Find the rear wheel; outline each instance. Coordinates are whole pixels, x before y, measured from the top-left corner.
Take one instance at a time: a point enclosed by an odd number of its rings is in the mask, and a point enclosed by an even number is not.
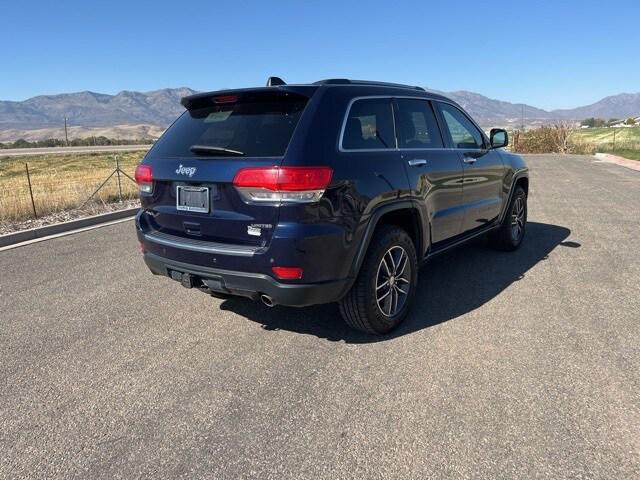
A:
[[[350,291],[340,302],[340,311],[346,323],[353,328],[367,333],[384,334],[396,327],[406,316],[410,308],[416,290],[418,265],[415,248],[411,239],[403,229],[396,227],[384,226],[375,233],[358,276]]]
[[[512,251],[518,248],[522,242],[525,234],[527,215],[527,197],[526,193],[522,187],[516,186],[510,203],[501,226],[490,236],[490,242],[491,246],[499,250],[508,251]]]

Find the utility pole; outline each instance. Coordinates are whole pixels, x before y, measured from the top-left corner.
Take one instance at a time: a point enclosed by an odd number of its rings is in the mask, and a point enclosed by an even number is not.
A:
[[[524,130],[524,103],[521,108],[521,128],[523,132]]]
[[[65,137],[65,142],[67,147],[69,146],[68,135],[67,117],[65,115],[64,119]]]

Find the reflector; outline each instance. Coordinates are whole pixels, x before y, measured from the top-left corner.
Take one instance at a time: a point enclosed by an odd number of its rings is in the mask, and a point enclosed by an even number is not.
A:
[[[296,279],[302,279],[303,269],[299,267],[280,267],[276,266],[271,268],[276,277],[280,279],[289,279],[287,280]]]

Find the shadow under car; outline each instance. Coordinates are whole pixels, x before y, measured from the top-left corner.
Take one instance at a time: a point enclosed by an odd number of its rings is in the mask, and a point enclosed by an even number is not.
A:
[[[367,343],[388,340],[454,319],[481,306],[495,297],[514,282],[523,278],[527,271],[546,258],[558,245],[576,248],[581,245],[576,242],[565,242],[571,232],[567,227],[529,221],[527,225],[527,234],[520,248],[513,252],[503,252],[492,250],[486,246],[486,239],[481,238],[436,256],[429,260],[420,271],[418,290],[410,313],[397,329],[384,336],[374,336],[352,330],[342,320],[336,304],[318,305],[301,309],[278,306],[269,308],[259,302],[253,302],[244,298],[232,297],[222,302],[221,307],[260,324],[267,330],[283,330],[312,335],[332,341],[344,341],[350,343]]]

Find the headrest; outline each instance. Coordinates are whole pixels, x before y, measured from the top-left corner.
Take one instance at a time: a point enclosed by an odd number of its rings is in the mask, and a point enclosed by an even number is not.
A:
[[[363,139],[362,124],[359,118],[355,117],[350,117],[347,122],[345,132],[345,137],[352,142],[355,141],[360,141]]]
[[[415,126],[412,118],[410,114],[406,112],[401,112],[399,119],[402,125],[402,131],[405,137],[405,141],[415,138],[416,134]]]

